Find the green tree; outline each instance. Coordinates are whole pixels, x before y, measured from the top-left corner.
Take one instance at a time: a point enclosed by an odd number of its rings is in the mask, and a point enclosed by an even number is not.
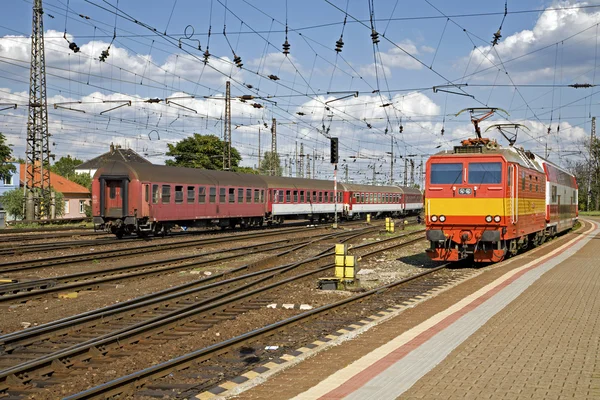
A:
[[[0,197],[0,201],[7,213],[16,219],[21,219],[25,218],[24,212],[25,196],[22,188],[17,188],[6,192]],[[57,218],[64,215],[64,196],[63,194],[52,189],[55,197],[56,213]],[[50,203],[51,198],[41,200]]]
[[[74,173],[70,178],[70,180],[86,188],[91,191],[92,182],[92,178],[89,173]]]
[[[233,168],[234,172],[244,173],[249,174],[255,174],[255,175],[259,174],[259,171],[251,167],[235,167],[237,168]]]
[[[0,180],[5,180],[10,177],[16,172],[16,168],[13,164],[9,162],[12,156],[12,150],[10,145],[5,144],[6,140],[4,135],[0,132]]]
[[[259,172],[263,175],[267,175],[282,176],[282,170],[281,163],[278,153],[264,152],[264,158],[260,161]],[[275,173],[271,173],[272,170]]]
[[[51,166],[51,171],[55,173],[68,179],[72,180],[73,175],[75,175],[75,168],[79,165],[83,163],[83,161],[76,158],[71,158],[70,155],[66,157],[62,157]]]
[[[180,141],[176,145],[168,144],[169,151],[165,154],[174,158],[174,160],[167,160],[165,164],[171,166],[175,166],[216,170],[223,170],[223,156],[224,142],[214,135],[201,135],[196,133],[192,136]],[[240,154],[233,146],[231,149],[231,164],[233,171],[237,168],[241,158]]]

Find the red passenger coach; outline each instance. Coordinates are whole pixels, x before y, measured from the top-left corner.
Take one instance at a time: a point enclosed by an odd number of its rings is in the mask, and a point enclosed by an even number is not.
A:
[[[167,231],[175,225],[190,227],[212,226],[258,225],[263,223],[266,209],[266,184],[261,178],[255,175],[135,163],[114,162],[106,164],[96,172],[92,186],[94,224],[99,227],[107,229],[119,236],[136,233],[142,235],[150,232],[159,233]]]

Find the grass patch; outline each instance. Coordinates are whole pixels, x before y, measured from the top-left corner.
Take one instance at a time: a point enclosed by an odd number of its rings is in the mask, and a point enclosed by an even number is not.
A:
[[[580,210],[579,215],[584,216],[600,216],[600,211],[581,211]]]

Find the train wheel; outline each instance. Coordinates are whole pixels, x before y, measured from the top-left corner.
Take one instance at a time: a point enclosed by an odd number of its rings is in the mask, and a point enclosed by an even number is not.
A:
[[[118,230],[115,234],[118,239],[122,239],[124,235],[124,231],[122,230]]]

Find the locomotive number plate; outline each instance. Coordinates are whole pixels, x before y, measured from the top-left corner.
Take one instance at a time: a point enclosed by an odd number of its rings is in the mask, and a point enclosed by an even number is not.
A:
[[[472,192],[471,188],[459,188],[458,193],[461,195],[468,195],[472,194]]]

